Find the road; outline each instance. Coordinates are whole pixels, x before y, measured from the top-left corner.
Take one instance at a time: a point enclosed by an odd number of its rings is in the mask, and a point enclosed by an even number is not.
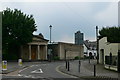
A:
[[[78,77],[68,75],[63,73],[58,70],[58,69],[60,65],[64,65],[64,62],[62,61],[58,61],[60,62],[47,62],[43,64],[41,63],[34,64],[28,65],[30,66],[21,70],[17,71],[15,76],[6,76],[1,80],[11,80],[9,79],[14,80],[27,80],[25,79],[29,80],[27,79],[31,80],[35,80],[33,79],[38,80],[36,79],[41,80],[67,80],[65,79],[72,80],[82,80],[77,78]]]

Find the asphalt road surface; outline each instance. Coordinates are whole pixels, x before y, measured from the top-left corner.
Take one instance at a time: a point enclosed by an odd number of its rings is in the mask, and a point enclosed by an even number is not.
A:
[[[19,70],[19,74],[16,75],[18,76],[6,76],[1,80],[83,80],[78,78],[77,77],[65,74],[59,71],[58,69],[60,65],[64,65],[64,62],[60,61],[62,62],[49,62],[42,64],[43,63],[37,64],[32,64],[28,67],[21,70]]]

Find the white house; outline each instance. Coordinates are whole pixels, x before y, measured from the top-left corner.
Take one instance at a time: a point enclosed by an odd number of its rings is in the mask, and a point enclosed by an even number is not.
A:
[[[83,44],[84,48],[84,56],[89,57],[89,56],[93,56],[96,57],[97,55],[96,47],[97,45],[96,41],[91,41],[87,40],[85,41],[84,42],[84,46]]]
[[[107,41],[107,37],[104,37],[100,39],[99,42],[99,62],[100,64],[104,64],[106,68],[112,69],[117,71],[117,62],[118,58],[117,60],[118,56],[118,52],[120,49],[120,43],[111,43]]]

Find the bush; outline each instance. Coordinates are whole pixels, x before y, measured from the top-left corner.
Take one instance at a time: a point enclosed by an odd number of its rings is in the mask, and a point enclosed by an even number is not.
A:
[[[77,60],[80,59],[80,58],[81,57],[77,56],[73,59]]]
[[[59,60],[61,59],[57,56],[55,56],[54,55],[53,60]]]
[[[89,56],[84,56],[84,59],[89,59]]]

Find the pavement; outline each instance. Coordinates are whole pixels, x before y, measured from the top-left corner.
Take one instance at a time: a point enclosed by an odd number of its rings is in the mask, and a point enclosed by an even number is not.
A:
[[[114,71],[106,70],[103,65],[97,64],[97,61],[96,60],[92,60],[91,59],[90,64],[88,60],[81,60],[80,73],[78,70],[78,65],[79,61],[77,60],[74,61],[70,61],[70,71],[67,70],[65,64],[64,64],[60,66],[59,65],[59,70],[64,73],[78,77],[83,78],[89,78],[87,80],[91,78],[94,79],[92,78],[104,79],[113,80],[111,79],[116,80],[120,79],[119,78],[120,73],[119,75],[118,73]],[[96,77],[94,77],[94,66],[96,63]]]
[[[8,74],[9,73],[17,70],[20,69],[27,67],[26,65],[19,66],[18,63],[19,62],[7,62],[7,70],[2,70],[2,74]]]

